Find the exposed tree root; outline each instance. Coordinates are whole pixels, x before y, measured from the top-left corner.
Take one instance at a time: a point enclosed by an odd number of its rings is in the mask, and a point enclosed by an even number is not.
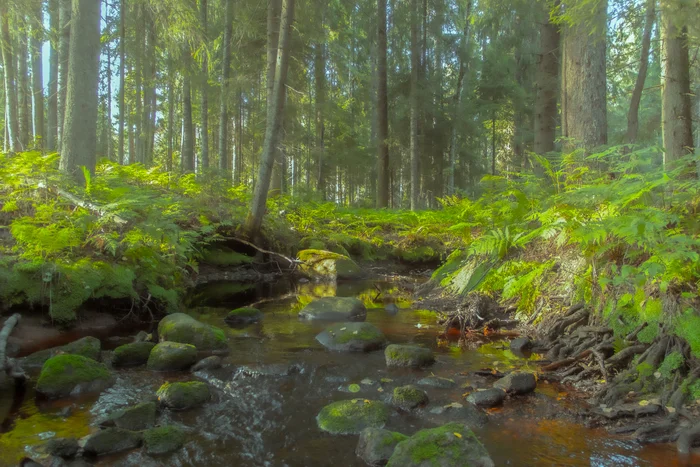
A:
[[[8,338],[15,326],[19,323],[21,316],[20,314],[15,314],[6,320],[0,333],[0,384],[2,380],[8,377],[16,381],[22,381],[26,379],[26,375],[18,369],[15,366],[14,360],[7,357],[7,353],[6,351]]]
[[[692,448],[696,446],[700,445],[700,423],[699,423],[687,429],[682,431],[679,435],[677,442],[677,449],[679,453],[684,454],[689,454]]]

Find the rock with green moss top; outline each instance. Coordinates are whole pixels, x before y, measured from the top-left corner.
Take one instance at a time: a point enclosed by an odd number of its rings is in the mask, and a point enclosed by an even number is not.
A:
[[[79,444],[77,439],[73,438],[55,438],[48,441],[46,445],[46,452],[51,455],[54,456],[68,459],[76,456],[79,450]]]
[[[169,425],[146,430],[143,434],[143,440],[146,453],[150,455],[157,455],[169,453],[178,450],[184,445],[186,437],[184,432],[180,427]]]
[[[442,377],[434,376],[430,376],[423,378],[417,382],[418,385],[428,387],[443,389],[448,389],[456,387],[456,383],[454,380]]]
[[[386,344],[386,339],[382,332],[375,326],[369,323],[363,322],[346,322],[342,323],[336,323],[317,335],[316,340],[328,349],[336,351],[370,351],[382,348]]]
[[[421,430],[398,444],[386,467],[491,467],[495,465],[487,451],[474,434],[467,426],[459,423],[450,423],[438,428]]]
[[[88,336],[65,345],[39,351],[21,359],[21,364],[23,368],[28,369],[41,367],[51,357],[61,354],[65,354],[80,355],[96,361],[100,361],[101,344],[100,340],[94,337]]]
[[[402,386],[394,388],[392,399],[393,405],[404,410],[411,410],[428,404],[429,400],[427,394],[423,390],[411,385]]]
[[[360,267],[351,259],[347,256],[329,251],[312,249],[299,251],[298,257],[301,262],[299,269],[301,273],[312,279],[320,281],[332,281],[338,279],[358,279],[363,277],[364,273]]]
[[[154,426],[156,417],[156,406],[155,402],[145,402],[132,407],[120,409],[107,416],[107,418],[100,422],[100,426],[107,427],[115,426],[119,428],[135,431],[145,430]]]
[[[368,427],[381,428],[385,426],[390,414],[390,408],[384,402],[362,399],[355,399],[335,402],[324,407],[317,416],[317,422],[320,429],[333,434],[357,434]]]
[[[196,363],[197,359],[197,349],[192,345],[166,341],[160,343],[153,347],[150,353],[147,364],[148,369],[156,371],[169,371],[186,370]]]
[[[431,365],[435,360],[433,353],[430,349],[422,347],[407,345],[391,344],[385,350],[385,360],[388,367],[409,367],[418,368]]]
[[[160,341],[168,341],[194,345],[198,350],[209,351],[219,351],[228,349],[225,333],[222,329],[201,322],[184,313],[174,313],[163,318],[158,325],[158,333]]]
[[[43,366],[35,390],[46,398],[60,398],[88,393],[99,392],[111,386],[114,382],[114,378],[111,372],[103,365],[92,359],[79,355],[61,354],[47,360]]]
[[[433,247],[426,245],[405,248],[399,248],[394,252],[395,256],[404,261],[410,263],[423,263],[436,262],[440,260],[440,255]]]
[[[230,311],[225,318],[226,323],[233,326],[244,326],[261,321],[263,317],[263,313],[258,309],[250,307],[243,307]]]
[[[406,440],[408,437],[400,433],[378,428],[374,428],[370,427],[365,429],[361,432],[358,444],[356,450],[357,455],[370,466],[382,466],[386,464],[393,453],[397,444],[402,441]]]
[[[156,344],[149,342],[135,342],[117,347],[113,352],[112,361],[113,366],[118,367],[122,367],[137,366],[146,364],[153,348]]]
[[[116,453],[136,448],[140,446],[142,441],[142,434],[138,432],[117,428],[106,428],[90,435],[84,438],[84,449],[85,453],[98,456],[103,455]]]
[[[352,297],[324,297],[315,300],[304,307],[299,314],[300,318],[308,320],[337,321],[365,321],[367,310],[363,303],[359,299]]]
[[[166,407],[177,410],[185,410],[197,407],[202,405],[211,399],[211,393],[208,384],[196,381],[186,382],[165,383],[158,389],[157,394],[158,399],[161,404]]]

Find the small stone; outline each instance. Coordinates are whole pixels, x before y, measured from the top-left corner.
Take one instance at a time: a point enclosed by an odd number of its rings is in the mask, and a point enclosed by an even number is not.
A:
[[[132,342],[134,343],[143,342],[147,342],[152,340],[152,336],[145,331],[142,330],[137,333],[134,337]]]
[[[375,326],[369,323],[363,322],[349,322],[334,324],[316,336],[316,340],[329,350],[340,351],[349,351],[366,352],[382,348],[386,344],[386,339],[382,332]]]
[[[477,391],[472,393],[467,397],[467,401],[477,406],[477,407],[488,408],[494,407],[502,404],[506,397],[506,393],[504,390],[497,388],[493,388],[482,391]]]
[[[228,345],[224,331],[220,328],[203,323],[184,313],[175,313],[167,316],[160,321],[158,327],[158,334],[161,341],[168,341],[193,345],[199,350],[210,350],[215,351],[228,349]]]
[[[229,312],[225,319],[226,323],[232,326],[246,326],[261,321],[263,318],[263,313],[258,309],[250,307],[241,307],[243,308],[238,308]]]
[[[382,402],[364,399],[352,399],[354,400],[339,401],[328,405],[321,410],[317,416],[317,422],[320,429],[333,434],[357,434],[366,428],[370,427],[381,428],[385,425],[389,417],[389,407]]]
[[[299,318],[309,320],[350,322],[365,321],[367,310],[363,303],[358,299],[353,297],[325,297],[314,300],[304,307],[299,314]]]
[[[46,448],[46,452],[53,456],[64,458],[70,458],[75,457],[79,450],[78,440],[74,438],[55,438],[48,441]]]
[[[145,365],[148,361],[151,351],[155,345],[153,342],[136,342],[117,347],[114,351],[112,360],[112,364],[116,367],[123,367]]]
[[[496,381],[493,386],[503,390],[510,394],[520,395],[529,393],[534,391],[538,385],[534,374],[525,372],[514,372]]]
[[[103,365],[90,358],[78,355],[61,354],[47,360],[43,366],[36,387],[38,393],[49,398],[57,398],[88,393],[99,392],[111,386],[115,380],[112,373]]]
[[[157,396],[160,403],[166,407],[177,410],[185,410],[200,406],[211,399],[211,394],[208,384],[201,382],[194,381],[190,382],[165,383],[157,390]]]
[[[420,379],[417,384],[423,386],[436,388],[443,389],[448,389],[456,387],[456,383],[454,380],[446,378],[434,376],[430,376]]]
[[[153,402],[145,402],[132,407],[121,409],[109,415],[100,425],[104,427],[113,426],[124,429],[135,431],[141,431],[154,426],[156,417],[156,404]]]
[[[142,443],[142,437],[141,433],[117,428],[106,428],[84,438],[84,451],[89,454],[100,456],[101,455],[116,453],[136,448]]]
[[[533,345],[531,340],[527,337],[518,337],[510,342],[510,348],[512,351],[521,352],[527,351],[531,349]]]
[[[405,385],[407,386],[396,387],[393,392],[392,402],[394,406],[404,410],[411,410],[428,404],[429,400],[427,394],[422,390],[412,385]]]
[[[148,369],[158,371],[172,371],[189,369],[196,361],[197,357],[197,349],[192,345],[166,341],[158,344],[151,350],[147,364]]]
[[[427,366],[434,363],[435,359],[432,350],[425,348],[416,346],[392,344],[385,349],[385,358],[387,366],[392,367],[412,367],[417,368]]]
[[[396,315],[399,311],[399,307],[396,304],[390,303],[392,304],[388,304],[385,306],[385,310],[388,314],[392,315]]]
[[[365,462],[371,466],[382,466],[386,464],[393,453],[397,444],[402,441],[409,438],[403,434],[383,429],[370,427],[361,432],[356,450],[356,454]]]
[[[163,426],[146,430],[143,435],[144,444],[147,454],[152,455],[156,455],[169,453],[178,450],[184,445],[186,436],[184,431],[178,427],[174,426]]]
[[[203,359],[196,363],[191,369],[192,372],[207,370],[212,370],[217,369],[222,367],[222,361],[221,357],[217,356],[211,356]]]

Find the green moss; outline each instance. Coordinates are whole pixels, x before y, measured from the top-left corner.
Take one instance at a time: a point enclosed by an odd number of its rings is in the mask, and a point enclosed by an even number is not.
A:
[[[403,386],[394,388],[392,401],[394,405],[403,409],[409,410],[428,403],[428,397],[424,391],[412,385]]]
[[[156,394],[160,402],[168,407],[179,410],[183,410],[195,407],[201,405],[210,400],[211,396],[209,386],[205,383],[197,381],[186,382],[164,383],[158,390]]]
[[[407,439],[409,437],[399,432],[389,432],[390,436],[384,437],[381,441],[381,446],[390,446],[398,443]]]
[[[675,371],[682,367],[685,362],[683,355],[679,351],[674,351],[666,356],[664,360],[659,367],[659,371],[665,379],[670,379]]]
[[[700,317],[695,310],[688,310],[678,318],[674,329],[675,334],[685,339],[689,343],[693,356],[700,359]]]
[[[426,348],[414,346],[406,345],[390,344],[385,350],[385,358],[387,365],[392,366],[422,367],[433,363],[435,359],[431,350]]]
[[[135,342],[117,347],[114,351],[113,362],[115,366],[131,366],[147,364],[150,353],[155,346],[155,344],[151,342]]]
[[[143,435],[144,445],[148,454],[155,455],[168,453],[176,450],[180,448],[184,445],[186,437],[185,432],[177,426],[163,426],[161,427],[153,428],[145,431]]]
[[[202,258],[202,262],[213,265],[226,267],[227,266],[238,266],[244,264],[249,264],[253,262],[254,258],[234,251],[226,248],[219,249],[215,249],[207,250]]]
[[[151,350],[147,364],[148,369],[159,371],[183,370],[187,369],[195,363],[197,358],[197,349],[192,345],[166,341],[158,344]]]
[[[200,350],[223,350],[227,348],[226,340],[226,336],[223,330],[217,327],[200,322],[188,315],[181,313],[176,313],[167,316],[160,321],[158,328],[158,334],[162,340],[193,345]]]
[[[700,379],[695,379],[692,383],[688,385],[688,393],[693,400],[699,400],[700,398]]]
[[[61,354],[47,360],[44,364],[36,386],[38,392],[51,397],[69,396],[77,385],[92,383],[96,381],[106,381],[110,380],[112,376],[109,370],[105,366],[90,359],[79,355]]]
[[[367,326],[361,326],[359,330],[356,334],[349,332],[342,332],[338,330],[339,334],[337,338],[337,342],[341,344],[345,344],[351,341],[356,340],[370,341],[383,338],[383,334],[373,325]],[[343,326],[340,324],[335,327]],[[362,324],[368,324],[367,322]]]
[[[260,310],[250,307],[242,307],[231,311],[228,313],[228,317],[245,317],[249,318],[258,316],[260,314]]]
[[[320,429],[335,434],[357,434],[365,428],[372,427],[380,428],[384,426],[389,416],[389,409],[383,402],[359,399],[352,399],[354,400],[339,401],[326,406],[319,413],[317,417],[317,422]]]

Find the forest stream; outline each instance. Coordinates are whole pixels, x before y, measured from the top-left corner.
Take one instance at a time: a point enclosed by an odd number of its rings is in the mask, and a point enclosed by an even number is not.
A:
[[[392,388],[434,375],[455,381],[444,388],[421,386],[429,394],[429,405],[411,412],[392,411],[386,428],[409,435],[419,430],[458,420],[472,427],[497,466],[583,466],[698,465],[700,458],[680,459],[673,444],[642,446],[601,429],[587,429],[578,413],[586,407],[585,397],[557,385],[540,381],[534,393],[507,399],[502,407],[481,412],[465,401],[464,394],[489,385],[487,379],[472,372],[486,368],[505,370],[514,368],[535,369],[536,354],[518,356],[509,350],[507,341],[495,340],[470,351],[454,341],[435,339],[443,332],[433,312],[414,309],[410,300],[397,281],[352,281],[332,285],[280,283],[273,287],[260,285],[247,289],[238,283],[218,282],[195,290],[189,297],[190,310],[202,322],[222,326],[222,317],[216,309],[228,309],[254,302],[265,315],[261,322],[242,329],[226,328],[230,353],[223,358],[223,368],[194,372],[194,378],[208,382],[213,390],[212,400],[201,408],[180,412],[165,410],[158,415],[158,424],[180,425],[187,433],[184,447],[171,454],[152,458],[138,449],[95,459],[95,465],[184,466],[198,465],[275,466],[365,466],[355,454],[357,436],[333,436],[318,429],[315,415],[330,402],[353,398],[390,400]],[[193,380],[189,372],[155,373],[142,367],[118,370],[116,383],[98,396],[48,402],[37,399],[31,382],[16,404],[0,435],[0,465],[14,465],[25,456],[41,461],[46,458],[42,447],[49,438],[82,437],[96,430],[97,420],[116,409],[154,398],[155,391],[165,382]],[[326,351],[314,337],[328,325],[298,320],[298,310],[315,296],[356,296],[377,307],[368,307],[367,321],[379,327],[390,343],[417,343],[431,348],[436,354],[436,364],[425,370],[387,368],[383,352],[347,353]],[[128,335],[103,339],[103,350],[129,341],[136,329]],[[391,302],[400,308],[395,314],[384,309]]]

